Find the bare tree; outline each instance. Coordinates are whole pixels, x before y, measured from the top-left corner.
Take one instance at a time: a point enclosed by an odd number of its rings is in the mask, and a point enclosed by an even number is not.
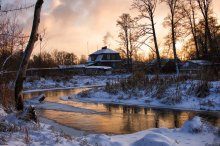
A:
[[[135,22],[133,18],[131,18],[130,14],[122,14],[117,21],[117,26],[121,27],[120,28],[119,37],[121,40],[121,46],[122,44],[121,52],[124,52],[126,54],[127,64],[127,69],[131,71],[132,71],[132,57],[134,53],[137,48],[137,43],[136,45],[139,36],[138,36],[137,32],[135,28]]]
[[[19,24],[19,22],[17,18],[17,13],[14,13],[10,14],[9,16],[9,14],[1,16],[0,19],[0,67],[3,68],[3,63],[4,65],[7,61],[7,69],[12,69],[14,70],[18,68],[19,64],[18,64],[16,59],[14,59],[18,56],[12,55],[16,52],[18,52],[23,51],[23,47],[27,40],[26,41],[27,36],[24,36],[23,31],[23,30]],[[12,56],[13,56],[13,58],[9,57]],[[8,65],[9,64],[11,65]]]
[[[188,32],[190,32],[193,38],[194,43],[196,52],[196,58],[200,58],[199,47],[198,48],[197,33],[196,18],[196,13],[197,7],[195,3],[197,1],[193,0],[187,0],[182,6],[182,8],[185,14],[185,18],[187,19],[187,24],[189,24],[185,26],[188,27],[185,29],[191,30]]]
[[[211,48],[212,49],[213,49],[212,42],[211,33],[210,35],[209,20],[210,9],[210,5],[212,1],[213,0],[196,0],[198,4],[200,10],[204,19],[205,23],[204,26],[205,24],[205,37],[204,35],[205,39],[204,37],[205,41],[204,44],[205,46],[204,55],[208,55],[208,51],[209,45],[208,47],[208,42],[209,40],[209,44]]]
[[[30,37],[27,45],[21,62],[20,67],[18,71],[15,83],[15,97],[16,109],[19,110],[23,110],[23,97],[22,93],[23,87],[23,82],[26,76],[26,72],[28,65],[29,60],[34,47],[35,42],[38,40],[38,29],[40,21],[40,16],[42,4],[43,4],[44,0],[37,0],[35,7],[33,23],[32,25],[32,29]]]
[[[178,16],[180,8],[181,0],[161,0],[161,2],[165,2],[168,5],[170,12],[169,16],[167,18],[169,24],[171,28],[172,45],[173,49],[173,53],[176,66],[176,73],[179,74],[179,70],[178,59],[176,48],[177,34],[178,34],[177,32],[177,28],[179,24],[180,26],[180,21],[183,19],[182,14],[181,17],[177,17],[180,16],[179,14]]]
[[[147,21],[147,32],[146,30],[144,31],[148,33],[144,35],[149,35],[153,37],[154,44],[155,50],[155,51],[157,58],[158,68],[161,69],[160,53],[159,50],[157,40],[156,32],[155,27],[154,16],[157,4],[157,0],[133,0],[133,2],[132,7],[138,10],[139,14],[138,19],[143,20],[141,19],[146,19],[151,22],[150,23],[149,25]]]

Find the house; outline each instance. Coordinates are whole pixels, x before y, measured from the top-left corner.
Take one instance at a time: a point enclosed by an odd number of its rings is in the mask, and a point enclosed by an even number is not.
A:
[[[164,73],[175,73],[176,71],[176,66],[175,61],[174,59],[162,58],[160,59],[161,63],[161,72]],[[155,59],[153,60],[148,63],[147,63],[146,67],[147,73],[156,73],[158,70],[158,66],[157,59]],[[181,62],[178,58],[178,64],[180,67],[181,63]]]
[[[59,69],[63,72],[68,73],[78,74],[83,75],[83,74],[90,75],[107,75],[112,74],[112,67],[104,66],[90,66],[82,64],[80,65],[59,65]]]
[[[85,67],[85,74],[90,75],[108,75],[112,74],[112,67],[104,66],[89,66]]]
[[[217,72],[220,70],[220,64],[216,63],[213,63],[209,61],[205,60],[189,60],[185,62],[181,68],[180,72],[181,71],[183,73],[196,73],[209,70],[213,70]]]
[[[87,62],[88,66],[108,66],[114,68],[112,69],[116,69],[120,67],[121,63],[121,58],[118,52],[115,51],[110,49],[106,46],[104,47],[103,47],[99,50],[98,50],[95,52],[89,55],[89,58]]]

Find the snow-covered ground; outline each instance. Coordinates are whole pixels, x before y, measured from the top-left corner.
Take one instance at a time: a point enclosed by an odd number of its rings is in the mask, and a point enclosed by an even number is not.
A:
[[[190,145],[195,146],[209,146],[220,145],[220,130],[205,122],[199,117],[195,117],[187,122],[180,128],[176,129],[158,128],[146,130],[131,134],[121,135],[89,134],[91,135],[81,136],[85,134],[68,135],[65,133],[56,131],[57,129],[49,125],[50,121],[46,124],[23,121],[24,120],[19,119],[15,113],[9,114],[5,113],[0,104],[0,145],[11,145],[9,146],[18,145],[18,146],[25,145],[50,145],[92,146],[186,146]],[[105,91],[103,87],[98,87],[88,91],[75,95],[61,97],[62,100],[76,100],[88,102],[97,102],[119,104],[131,105],[149,107],[155,107],[200,110],[220,110],[220,82],[210,82],[210,92],[208,96],[204,98],[198,98],[192,93],[187,93],[189,88],[188,82],[180,85],[181,97],[181,102],[173,104],[169,104],[153,97],[154,88],[150,91],[146,92],[146,90],[140,90],[129,92],[124,92],[120,91],[114,94],[111,94]],[[66,88],[96,86],[104,86],[108,82],[117,82],[118,79],[122,78],[126,78],[130,75],[116,75],[114,76],[75,76],[67,81],[60,80],[48,79],[34,80],[30,82],[26,82],[24,85],[26,91],[29,90],[59,88]],[[38,108],[74,112],[94,113],[96,111],[83,109],[57,103],[46,102],[42,104],[38,104],[33,101],[26,102],[26,104],[35,104]],[[170,86],[167,90],[168,93],[176,95],[174,91],[175,86]],[[56,123],[51,125],[53,125],[57,127]]]
[[[155,95],[155,88],[150,89],[139,90],[123,91],[119,90],[115,93],[111,93],[107,92],[105,88],[103,87],[96,88],[88,91],[85,91],[76,95],[61,97],[62,100],[71,100],[85,102],[90,102],[109,103],[114,104],[131,105],[145,107],[155,107],[175,109],[198,110],[203,110],[220,111],[220,81],[210,82],[210,89],[209,93],[206,97],[200,98],[196,97],[194,91],[195,90],[191,88],[199,81],[187,81],[178,86],[178,91],[176,85],[170,85],[170,87],[167,87],[164,97],[156,98]],[[173,101],[177,99],[179,101]]]
[[[48,145],[52,146],[54,145],[77,146],[81,146],[81,145],[84,141],[67,135],[61,132],[57,132],[49,125],[44,124],[40,123],[35,123],[31,121],[24,121],[18,118],[17,114],[11,113],[13,114],[8,114],[4,112],[0,104],[0,145],[18,146],[31,145],[36,146],[40,145],[44,146]]]
[[[167,88],[166,92],[169,96],[168,97],[159,99],[154,97],[155,92],[156,92],[154,87],[148,90],[132,90],[125,93],[125,92],[118,90],[116,94],[111,94],[107,92],[102,88],[96,89],[89,92],[81,96],[82,94],[65,97],[60,98],[63,100],[77,100],[87,102],[98,102],[105,103],[122,104],[139,106],[150,107],[170,108],[175,109],[179,109],[202,110],[213,110],[220,111],[220,81],[210,82],[210,92],[208,96],[204,98],[200,98],[196,97],[192,87],[199,81],[190,81],[190,80],[183,83],[178,86],[172,85]],[[65,89],[69,88],[90,87],[101,86],[105,86],[107,82],[109,83],[116,82],[120,79],[128,78],[131,75],[125,74],[127,75],[119,75],[97,76],[73,76],[72,78],[64,80],[62,79],[45,79],[43,78],[39,80],[29,80],[29,82],[25,82],[24,85],[25,92],[40,90],[44,90],[59,89],[63,88]],[[180,102],[174,103],[172,98],[176,96],[181,96]],[[170,77],[163,75],[160,77],[165,78]],[[149,78],[153,78],[153,76],[149,76]],[[191,91],[188,89],[192,88]]]
[[[24,84],[24,89],[27,90],[45,89],[60,88],[66,88],[83,87],[102,86],[106,85],[106,81],[107,82],[117,81],[119,79],[126,78],[130,75],[110,75],[106,76],[73,76],[72,78],[64,79],[60,78],[56,79],[49,78],[45,79],[46,78],[36,79],[28,79]]]
[[[217,129],[209,124],[202,121],[199,117],[195,117],[189,121],[186,122],[181,128],[177,129],[166,129],[164,128],[152,129],[131,134],[123,135],[118,135],[110,136],[102,134],[96,134],[84,136],[76,137],[67,135],[61,132],[56,132],[53,127],[45,124],[39,123],[29,122],[18,119],[16,114],[8,114],[4,112],[0,105],[0,145],[20,146],[25,145],[34,145],[32,146],[42,145],[46,146],[47,145],[51,146],[55,145],[59,146],[63,145],[68,146],[68,145],[75,146],[185,146],[190,145],[197,146],[216,145],[220,145],[220,139],[219,134]]]
[[[152,129],[135,133],[134,134],[122,135],[113,136],[99,135],[92,135],[88,136],[87,141],[93,144],[99,144],[105,146],[189,146],[187,145],[196,146],[205,146],[210,144],[210,145],[214,144],[219,145],[220,139],[218,136],[213,134],[213,131],[217,131],[213,127],[201,122],[201,120],[199,117],[195,117],[191,120],[186,122],[185,123],[182,128],[176,129],[170,129],[162,128]]]

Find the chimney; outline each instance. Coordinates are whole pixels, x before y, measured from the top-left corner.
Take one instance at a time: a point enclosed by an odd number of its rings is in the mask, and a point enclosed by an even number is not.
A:
[[[103,48],[102,46],[102,50],[107,49],[107,46],[104,46]]]

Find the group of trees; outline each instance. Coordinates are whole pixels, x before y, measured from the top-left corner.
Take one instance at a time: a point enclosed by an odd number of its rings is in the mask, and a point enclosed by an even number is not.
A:
[[[184,54],[185,59],[204,59],[212,61],[220,61],[220,47],[220,26],[218,23],[217,18],[214,17],[212,8],[211,7],[212,0],[159,0],[161,1],[153,0],[133,0],[132,4],[132,8],[138,11],[139,15],[134,18],[131,17],[130,14],[123,14],[118,18],[117,24],[120,28],[119,37],[121,41],[121,52],[125,54],[124,56],[126,57],[128,66],[132,66],[132,59],[135,51],[144,45],[151,49],[155,54],[157,60],[158,68],[159,70],[161,67],[161,57],[163,52],[159,50],[158,43],[157,35],[155,27],[155,12],[159,3],[164,3],[168,6],[169,12],[168,16],[164,20],[163,26],[169,29],[169,31],[165,38],[164,48],[166,47],[172,50],[173,57],[176,63],[176,72],[179,73],[179,67],[178,63],[179,57],[178,55]],[[183,46],[181,50],[182,51],[178,51],[176,45],[178,41],[183,41]]]
[[[59,65],[70,65],[81,64],[85,64],[87,60],[85,55],[81,55],[79,59],[74,53],[70,53],[65,51],[59,51],[55,50],[51,53],[44,51],[40,52],[42,53],[35,54],[31,56],[28,66],[30,68],[45,68],[56,67]],[[1,71],[14,71],[18,70],[20,61],[21,60],[24,53],[22,50],[17,50],[14,54],[14,51],[12,54],[7,51],[9,50],[6,50],[7,54],[5,53],[0,52],[0,56],[1,62],[0,67]]]
[[[20,26],[18,22],[16,13],[12,15],[9,14],[1,15],[0,20],[0,66],[3,70],[3,64],[7,62],[4,61],[10,60],[7,65],[8,66],[11,68],[16,68],[18,65],[17,61],[22,58],[20,58],[22,54],[22,50],[27,40],[27,36],[24,35],[22,27]]]
[[[29,67],[32,68],[42,68],[55,67],[59,65],[70,65],[81,64],[85,64],[87,60],[85,55],[81,55],[81,56],[79,59],[74,53],[70,53],[65,51],[59,51],[55,50],[51,53],[45,52],[38,53],[40,54],[33,55],[33,59],[32,57],[29,63]]]

